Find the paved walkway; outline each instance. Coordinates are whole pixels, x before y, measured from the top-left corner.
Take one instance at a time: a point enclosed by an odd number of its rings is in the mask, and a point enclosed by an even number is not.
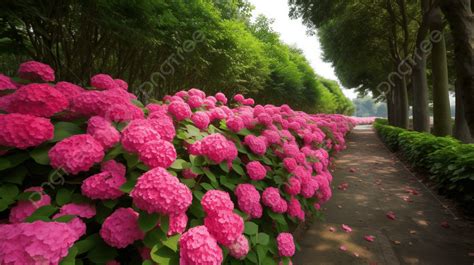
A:
[[[299,241],[301,248],[294,260],[294,265],[308,265],[313,264],[326,265],[372,264],[383,265],[414,264],[439,265],[474,265],[474,227],[467,222],[456,218],[454,213],[442,205],[438,198],[412,175],[395,156],[386,149],[369,126],[359,126],[348,137],[348,149],[337,156],[333,184],[333,197],[325,206],[325,221],[315,220]],[[341,224],[347,224],[353,231],[349,233],[343,231]],[[363,238],[367,235],[372,235],[376,237],[372,243]],[[394,214],[396,220],[392,220],[385,215],[391,210]]]

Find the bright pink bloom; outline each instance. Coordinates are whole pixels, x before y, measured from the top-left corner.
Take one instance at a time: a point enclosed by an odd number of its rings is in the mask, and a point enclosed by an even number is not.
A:
[[[28,217],[40,207],[51,204],[51,200],[50,196],[44,193],[42,187],[32,187],[24,190],[27,192],[32,192],[29,196],[28,200],[23,201],[19,201],[15,206],[11,208],[9,218],[9,223],[19,223],[24,222],[27,217]]]
[[[369,242],[373,242],[375,240],[375,236],[371,235],[368,235],[364,236],[364,239]]]
[[[94,116],[89,119],[87,129],[87,133],[91,135],[100,143],[101,143],[105,150],[112,147],[120,141],[120,134],[116,128],[107,120],[99,116]]]
[[[74,135],[59,142],[49,150],[48,154],[52,168],[62,169],[69,173],[74,175],[80,172],[87,171],[96,163],[99,163],[104,158],[104,150],[101,144],[98,142],[91,136],[87,134],[81,134],[77,135]]]
[[[128,83],[125,81],[121,79],[114,79],[114,81],[117,87],[118,87],[124,90],[128,90]]]
[[[13,90],[17,89],[18,85],[9,77],[5,75],[1,74],[0,75],[0,91],[5,90]]]
[[[287,184],[285,184],[285,191],[290,195],[291,195],[295,196],[299,194],[301,190],[301,184],[299,180],[295,177],[290,177]]]
[[[288,215],[292,217],[295,217],[302,221],[306,220],[305,219],[305,214],[301,207],[301,205],[299,201],[295,198],[291,198],[289,203],[288,204]]]
[[[6,111],[10,113],[15,113],[28,114],[41,117],[50,117],[59,112],[63,111],[68,107],[69,103],[66,97],[53,87],[47,84],[39,84],[33,83],[21,87],[14,92],[7,106]]]
[[[210,234],[214,236],[219,243],[225,246],[228,246],[235,242],[238,238],[243,232],[244,228],[244,222],[242,218],[237,214],[230,211],[221,211],[223,210],[207,215],[204,220],[204,223]]]
[[[237,196],[239,209],[247,214],[252,218],[261,218],[263,210],[260,201],[260,194],[253,185],[249,184],[239,184],[235,189],[235,195]]]
[[[41,81],[50,82],[55,80],[54,70],[48,65],[35,61],[28,61],[21,64],[20,65],[18,71],[18,76],[23,79],[26,79],[32,81]]]
[[[295,246],[292,234],[288,233],[280,233],[277,237],[277,242],[279,254],[282,257],[292,257],[295,253]]]
[[[171,236],[175,234],[181,234],[185,231],[187,224],[188,220],[188,216],[183,211],[183,213],[176,215],[170,215],[169,218],[169,229],[167,233],[167,236]]]
[[[57,214],[55,218],[66,215],[73,215],[84,218],[88,219],[93,217],[96,215],[96,211],[95,206],[90,204],[84,203],[70,203],[64,205],[60,208],[60,212]]]
[[[218,101],[225,105],[225,103],[226,105],[228,100],[227,97],[225,96],[226,95],[220,92],[216,93],[215,97],[217,100]]]
[[[266,145],[265,138],[263,137],[258,137],[254,135],[246,135],[244,139],[244,144],[248,146],[252,152],[258,155],[264,155],[266,151],[267,146]]]
[[[174,126],[173,121],[169,116],[162,115],[157,112],[155,112],[151,114],[147,120],[156,132],[158,132],[161,137],[162,140],[164,140],[172,142],[176,134],[176,131]]]
[[[192,116],[191,119],[195,126],[200,129],[203,130],[207,128],[210,122],[209,115],[208,117],[207,113],[201,111],[197,111],[199,112],[195,112]]]
[[[247,238],[242,234],[241,234],[234,243],[229,246],[228,245],[229,253],[230,255],[235,258],[241,260],[245,258],[249,251],[249,243]]]
[[[105,74],[97,74],[92,77],[90,82],[92,86],[98,88],[96,89],[103,90],[114,89],[118,87],[116,83],[113,78],[109,75]]]
[[[140,229],[138,225],[138,220],[139,214],[131,208],[118,208],[109,216],[105,219],[100,230],[100,235],[105,242],[109,245],[116,248],[124,248],[133,243],[134,241],[144,239],[144,233]]]
[[[344,231],[348,233],[352,232],[352,228],[350,226],[343,224],[342,223],[341,227]]]
[[[23,114],[0,114],[0,146],[13,147],[21,149],[25,149],[29,147],[37,146],[44,142],[52,139],[54,135],[54,127],[49,119]]]
[[[242,118],[238,117],[239,116],[235,116],[233,117],[229,117],[226,121],[227,128],[233,132],[235,132],[236,133],[245,128],[244,122],[243,122]]]
[[[170,103],[168,107],[168,112],[172,114],[176,119],[176,120],[180,121],[191,117],[192,113],[191,109],[190,109],[189,105],[183,102],[177,101],[173,101],[175,102]]]
[[[234,205],[228,193],[224,191],[216,190],[208,190],[204,195],[201,200],[201,204],[206,214],[210,214],[215,213],[222,210],[223,211],[231,211],[234,209]]]
[[[262,113],[257,116],[258,123],[262,124],[266,126],[270,126],[271,125],[273,121],[271,116],[269,114],[265,113]]]
[[[205,92],[199,89],[195,88],[192,88],[187,91],[190,97],[191,96],[198,96],[202,98],[205,98],[206,96]]]
[[[180,264],[183,265],[201,264],[204,265],[218,265],[222,264],[223,258],[223,254],[221,249],[217,243],[213,236],[211,236],[208,230],[205,226],[198,226],[190,229],[185,233],[181,237],[179,241],[180,257]]]
[[[244,105],[250,106],[255,104],[255,103],[254,99],[250,98],[246,98],[248,99],[244,99],[242,102],[243,106]]]
[[[162,140],[156,140],[145,143],[138,149],[139,159],[146,165],[150,168],[158,167],[167,168],[173,164],[177,157],[176,151],[173,144],[169,142]]]
[[[130,193],[134,203],[139,209],[146,211],[149,213],[157,213],[170,215],[175,214],[180,214],[186,211],[192,202],[192,194],[189,188],[185,185],[179,182],[179,180],[164,169],[164,168],[157,167],[151,170],[150,170],[139,177],[136,185]]]
[[[294,158],[290,158],[288,157],[283,159],[283,164],[286,170],[290,173],[291,173],[296,169],[297,165],[297,163],[295,159]]]
[[[99,199],[103,200],[114,199],[118,198],[124,194],[119,188],[126,182],[125,174],[118,173],[107,171],[103,171],[103,172],[93,175],[83,180],[81,187],[82,194],[89,198],[94,199]]]
[[[190,96],[187,101],[188,106],[194,109],[197,108],[201,107],[201,106],[203,103],[203,99],[201,97],[197,96]]]
[[[231,141],[226,139],[222,134],[216,133],[217,134],[212,134],[205,137],[201,140],[195,142],[192,146],[193,151],[197,154],[206,156],[212,161],[217,164],[218,164],[224,161],[233,161],[237,156],[237,150],[235,144]]]
[[[287,211],[288,207],[288,206],[285,200],[280,196],[279,191],[277,188],[273,187],[267,187],[262,194],[262,201],[264,205],[268,207],[274,212],[279,213],[283,213]]]
[[[266,171],[265,167],[258,161],[252,161],[246,164],[246,169],[247,173],[252,180],[261,180],[265,178],[267,172]]]
[[[56,89],[71,102],[72,98],[86,91],[86,90],[81,87],[71,83],[62,81],[55,84],[55,89]]]
[[[245,100],[244,96],[241,94],[235,94],[233,98],[236,102],[241,103]]]
[[[264,136],[266,140],[267,144],[278,144],[281,142],[281,138],[278,132],[279,131],[273,130],[268,129],[264,131],[263,130],[262,136]]]
[[[0,264],[18,264],[25,265],[48,264],[59,264],[62,258],[67,256],[69,248],[71,248],[75,241],[78,240],[79,236],[68,223],[54,222],[35,221],[31,223],[5,224],[0,225]]]
[[[317,180],[309,175],[310,176],[305,176],[300,178],[301,184],[301,195],[305,198],[309,198],[313,197],[316,191],[319,187]]]
[[[161,136],[148,121],[149,120],[135,120],[129,123],[127,127],[122,131],[122,137],[121,141],[123,148],[129,152],[134,152],[134,153],[138,152],[141,147],[146,143],[153,141],[160,140]]]

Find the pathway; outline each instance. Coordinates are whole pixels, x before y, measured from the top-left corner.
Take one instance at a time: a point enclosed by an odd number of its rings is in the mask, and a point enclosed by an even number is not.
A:
[[[359,126],[347,138],[348,149],[337,156],[333,185],[333,197],[325,206],[325,221],[315,220],[299,239],[301,249],[293,260],[295,265],[339,265],[362,264],[393,265],[406,264],[449,265],[474,265],[474,227],[465,221],[455,218],[455,214],[443,206],[437,197],[413,176],[395,156],[385,148],[369,126]],[[341,224],[347,224],[353,231],[349,233],[343,231]],[[372,243],[363,238],[367,235],[372,235],[376,237]],[[395,215],[395,220],[391,220],[386,215],[391,210]],[[346,184],[348,189],[343,190]]]

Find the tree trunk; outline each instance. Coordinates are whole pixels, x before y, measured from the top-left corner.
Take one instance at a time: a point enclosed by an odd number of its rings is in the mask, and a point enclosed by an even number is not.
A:
[[[461,88],[459,84],[461,82],[456,82],[456,94],[455,121],[454,131],[453,133],[454,137],[464,143],[473,143],[473,139],[471,136],[467,123],[465,119],[463,101],[459,90]]]
[[[426,71],[426,66],[427,50],[421,46],[424,40],[425,42],[429,27],[428,4],[428,0],[423,0],[421,3],[423,18],[422,22],[418,30],[414,55],[413,57],[414,61],[414,65],[412,74],[413,90],[413,130],[421,132],[430,132],[429,102],[429,95]]]
[[[405,76],[404,75],[400,81],[398,89],[399,90],[398,95],[399,96],[398,103],[398,111],[397,109],[399,119],[398,120],[399,123],[398,126],[405,129],[408,129],[409,121],[409,111],[408,96],[406,80]]]
[[[440,9],[436,10],[436,11],[431,24],[432,35],[433,36],[432,62],[433,88],[433,115],[434,119],[433,124],[433,134],[439,136],[444,136],[451,135],[452,131],[452,125],[450,109],[448,75],[446,51],[443,29],[443,23]]]
[[[389,125],[395,125],[395,118],[393,110],[394,110],[393,103],[393,92],[389,92],[386,94],[387,112],[387,116]]]
[[[474,49],[472,45],[474,43],[473,24],[471,5],[471,0],[441,0],[441,7],[451,27],[455,50],[455,54],[457,82],[459,82],[459,90],[463,103],[465,118],[470,131],[471,137],[474,137],[474,85],[472,79],[474,75]]]

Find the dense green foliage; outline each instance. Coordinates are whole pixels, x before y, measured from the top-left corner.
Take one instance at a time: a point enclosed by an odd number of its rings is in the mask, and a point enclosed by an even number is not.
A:
[[[371,98],[367,97],[363,97],[365,98],[357,98],[353,100],[354,108],[355,106],[355,111],[354,115],[358,117],[387,117],[387,108],[385,103],[377,102]]]
[[[442,192],[453,196],[468,205],[474,203],[474,144],[463,144],[451,137],[437,137],[427,133],[421,133],[407,130],[387,125],[386,120],[376,120],[374,126],[381,138],[392,150],[401,152],[399,153],[416,168],[429,173],[432,180],[436,183]]]
[[[79,1],[43,1],[22,0],[2,2],[0,26],[0,71],[12,76],[20,62],[31,58],[48,64],[57,70],[58,80],[71,80],[83,86],[93,74],[102,72],[121,77],[130,84],[132,92],[139,94],[141,99],[158,98],[192,86],[197,87],[211,94],[221,91],[229,95],[240,93],[252,96],[260,103],[288,104],[297,109],[309,112],[318,112],[351,114],[352,106],[342,93],[337,83],[322,79],[316,75],[300,51],[283,43],[271,27],[271,21],[262,16],[251,22],[251,6],[246,0],[232,0],[220,1],[152,0],[124,1],[119,0]]]

